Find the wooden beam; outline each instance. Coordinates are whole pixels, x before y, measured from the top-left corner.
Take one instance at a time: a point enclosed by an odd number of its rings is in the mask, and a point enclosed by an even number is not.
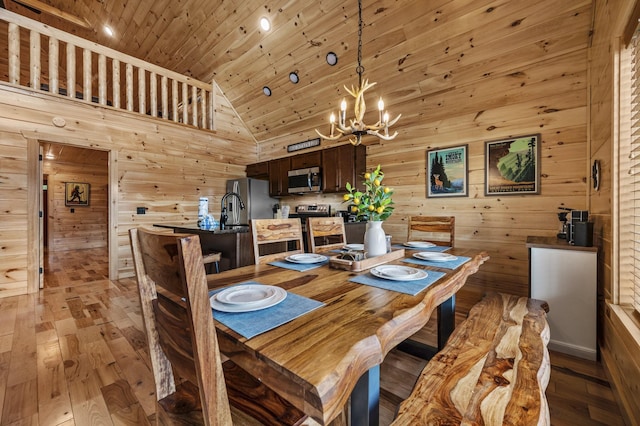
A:
[[[26,7],[35,9],[41,12],[49,14],[87,29],[91,29],[92,27],[89,22],[84,19],[68,13],[42,2],[38,0],[14,0],[14,2],[21,5]]]

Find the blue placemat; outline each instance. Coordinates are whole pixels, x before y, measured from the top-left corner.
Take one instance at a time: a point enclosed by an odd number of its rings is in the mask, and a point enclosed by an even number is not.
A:
[[[284,268],[303,272],[312,269],[328,264],[329,260],[328,259],[320,263],[304,264],[285,261],[277,261],[269,262],[268,264]]]
[[[429,275],[425,278],[420,280],[408,281],[397,281],[380,278],[374,276],[369,273],[359,275],[350,279],[350,281],[363,284],[412,295],[416,295],[425,289],[430,285],[446,274],[438,271],[426,271]]]
[[[448,250],[452,248],[449,246],[435,246],[426,248],[422,247],[417,248],[419,247],[412,248],[414,247],[408,247],[402,244],[396,244],[391,247],[396,248],[404,248],[405,250],[422,251],[439,252],[443,252]]]
[[[456,260],[449,261],[443,262],[438,262],[430,261],[414,258],[415,257],[403,259],[403,262],[434,267],[450,269],[455,269],[471,259],[468,257],[458,256]]]
[[[214,319],[218,321],[248,339],[277,327],[293,320],[324,305],[324,303],[289,292],[287,292],[287,297],[280,303],[274,306],[260,310],[248,312],[223,312],[212,309]],[[209,292],[209,297],[224,289],[220,288]],[[248,281],[237,284],[260,284],[254,281]]]

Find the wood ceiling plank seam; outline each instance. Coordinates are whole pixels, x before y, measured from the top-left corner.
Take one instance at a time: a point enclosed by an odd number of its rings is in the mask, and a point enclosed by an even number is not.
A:
[[[139,38],[139,45],[137,49],[137,54],[151,62],[153,50],[160,40],[170,40],[171,32],[166,28],[171,27],[170,23],[175,19],[175,17],[180,15],[180,4],[176,2],[171,2],[169,6],[165,8],[158,8],[156,3],[151,9],[148,22],[145,23],[146,30],[143,37]],[[167,39],[163,38],[167,32],[169,32]]]

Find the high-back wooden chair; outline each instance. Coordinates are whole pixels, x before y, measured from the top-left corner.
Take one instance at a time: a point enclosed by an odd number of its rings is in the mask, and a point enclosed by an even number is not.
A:
[[[427,241],[432,242],[437,245],[454,247],[455,237],[455,217],[451,216],[410,216],[409,220],[407,241]]]
[[[208,294],[207,283],[199,238],[195,235],[156,233],[142,228],[129,230],[144,323],[156,386],[157,407],[156,420],[160,425],[231,425],[234,419],[240,424],[299,424],[307,417],[257,380],[231,362],[222,363]]]
[[[303,235],[300,218],[290,218],[288,219],[255,219],[251,220],[251,228],[255,260],[255,264],[262,264],[294,254],[304,253]]]
[[[307,231],[308,247],[311,253],[325,252],[330,250],[343,248],[346,243],[346,235],[344,221],[342,217],[309,217],[307,220]]]

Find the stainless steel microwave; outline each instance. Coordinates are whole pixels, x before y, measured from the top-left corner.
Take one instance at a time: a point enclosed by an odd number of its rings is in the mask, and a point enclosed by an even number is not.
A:
[[[321,171],[319,167],[312,167],[310,168],[292,170],[288,172],[288,193],[293,194],[298,194],[312,192],[321,192],[322,186]]]

